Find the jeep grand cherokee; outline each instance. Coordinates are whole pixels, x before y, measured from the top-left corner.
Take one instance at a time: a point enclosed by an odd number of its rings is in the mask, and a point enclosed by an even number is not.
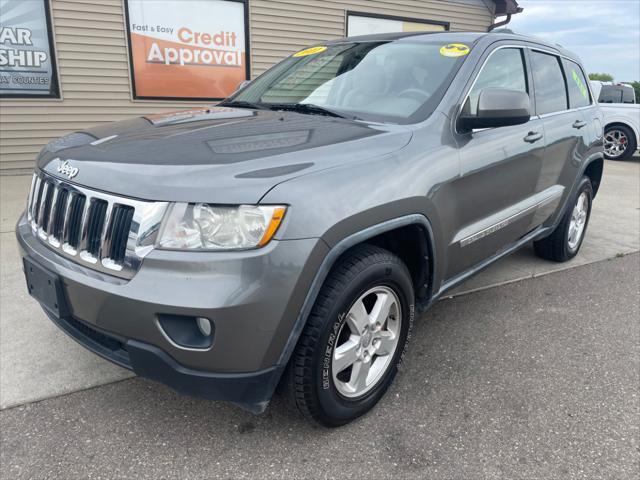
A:
[[[513,34],[437,33],[378,35],[333,41],[294,53],[217,106],[143,117],[79,131],[49,143],[38,156],[27,209],[16,226],[28,287],[53,322],[85,347],[141,376],[158,380],[181,392],[231,402],[255,412],[263,411],[278,387],[305,416],[330,427],[344,424],[373,408],[390,385],[406,352],[414,315],[427,309],[437,298],[494,261],[532,241],[539,256],[557,262],[575,257],[583,240],[603,166],[602,116],[577,57],[555,45]]]

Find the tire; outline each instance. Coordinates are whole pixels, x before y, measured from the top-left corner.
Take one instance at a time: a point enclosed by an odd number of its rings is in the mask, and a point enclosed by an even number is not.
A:
[[[635,135],[632,129],[625,125],[611,125],[606,127],[604,139],[605,145],[605,158],[612,160],[628,160],[633,156],[637,148],[637,144]]]
[[[579,184],[577,192],[558,225],[550,235],[538,241],[534,242],[534,250],[539,257],[549,260],[559,262],[564,262],[569,260],[576,256],[580,248],[585,236],[590,216],[593,197],[593,191],[591,181],[587,176],[583,176]],[[578,204],[583,201],[586,202],[583,209],[579,209]],[[575,231],[576,226],[580,231]]]
[[[405,355],[414,315],[414,296],[412,280],[407,268],[397,256],[377,246],[361,245],[346,253],[331,271],[322,287],[285,373],[284,386],[290,404],[308,419],[329,427],[336,427],[346,424],[369,411],[382,397],[392,382]],[[345,369],[337,359],[353,358],[338,355],[346,351],[362,358]],[[384,324],[371,323],[379,306],[389,305],[389,315],[381,314],[377,319],[384,319]],[[352,331],[356,322],[361,335],[357,337]],[[368,362],[370,375],[360,375]],[[390,350],[387,354],[377,355],[384,350]]]

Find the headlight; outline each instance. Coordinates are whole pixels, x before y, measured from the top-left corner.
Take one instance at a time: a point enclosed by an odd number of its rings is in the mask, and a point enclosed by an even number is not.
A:
[[[286,210],[285,206],[259,206],[243,205],[231,207],[198,203],[199,204],[175,203],[170,208],[164,220],[158,243],[158,248],[166,249],[213,250],[232,250],[258,248],[267,244],[272,238],[282,221]]]

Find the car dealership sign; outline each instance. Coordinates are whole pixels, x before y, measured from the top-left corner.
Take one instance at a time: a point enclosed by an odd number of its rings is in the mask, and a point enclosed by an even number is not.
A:
[[[0,0],[0,97],[49,97],[58,98],[59,94],[55,62],[51,39],[51,31],[48,4],[45,0]]]
[[[134,96],[138,98],[176,98],[189,99],[198,98],[217,99],[226,97],[235,91],[239,83],[248,78],[246,27],[246,4],[242,1],[202,0],[169,1],[157,0],[127,0],[127,8],[131,66],[133,78]]]

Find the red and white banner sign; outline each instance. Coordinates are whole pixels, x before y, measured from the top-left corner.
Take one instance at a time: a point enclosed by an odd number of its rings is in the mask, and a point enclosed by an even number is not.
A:
[[[186,0],[178,1],[156,0],[127,0],[131,56],[135,91],[137,98],[197,98],[222,99],[233,93],[241,82],[247,79],[247,55],[245,38],[245,3],[240,1],[206,0]]]

